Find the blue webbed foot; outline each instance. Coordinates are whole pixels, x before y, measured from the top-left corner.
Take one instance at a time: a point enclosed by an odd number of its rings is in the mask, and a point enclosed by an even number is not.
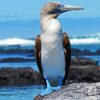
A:
[[[47,88],[39,95],[43,96],[49,94],[55,90],[52,90],[52,88]]]
[[[53,91],[51,88],[51,86],[48,80],[50,79],[48,78],[44,78],[46,79],[47,87],[40,95],[43,96],[49,94]]]
[[[46,79],[47,87],[42,93],[39,94],[42,96],[49,94],[54,91],[61,89],[63,78],[61,77],[59,77],[59,82],[57,87],[51,87],[51,86],[48,80],[50,79],[48,78],[44,78]]]
[[[56,87],[51,87],[47,88],[41,93],[39,94],[42,96],[49,94],[54,91],[56,91],[62,88],[59,86]]]
[[[56,86],[58,87],[52,87],[50,88],[54,91],[56,91],[61,89],[61,86]]]

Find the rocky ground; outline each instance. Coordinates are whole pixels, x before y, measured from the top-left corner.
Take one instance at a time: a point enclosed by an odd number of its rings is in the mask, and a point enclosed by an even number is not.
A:
[[[100,82],[96,83],[74,83],[67,85],[63,87],[62,88],[61,90],[52,92],[52,93],[47,95],[43,97],[39,95],[34,99],[37,100],[100,100]]]

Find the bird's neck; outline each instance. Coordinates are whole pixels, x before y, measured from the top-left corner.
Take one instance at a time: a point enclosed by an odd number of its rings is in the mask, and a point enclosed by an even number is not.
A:
[[[52,32],[51,33],[59,31],[62,32],[62,28],[60,23],[56,18],[49,16],[45,16],[47,17],[41,17],[41,29],[42,33],[48,32]]]
[[[51,18],[50,16],[45,16],[41,17],[41,29],[42,33],[46,31],[47,28],[50,23],[50,21],[51,21],[55,18]]]

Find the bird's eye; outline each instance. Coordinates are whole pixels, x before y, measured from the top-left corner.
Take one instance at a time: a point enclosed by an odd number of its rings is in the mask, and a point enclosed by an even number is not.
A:
[[[60,4],[60,8],[64,8],[64,5],[62,4]]]

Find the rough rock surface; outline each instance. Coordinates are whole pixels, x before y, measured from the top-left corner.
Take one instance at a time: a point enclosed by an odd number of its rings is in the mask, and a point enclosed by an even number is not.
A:
[[[6,63],[11,62],[32,62],[36,60],[33,58],[2,58],[4,59],[0,59],[0,62]]]
[[[98,66],[98,61],[93,60],[85,58],[81,58],[77,57],[73,59],[72,59],[71,63],[71,67],[69,73],[69,77],[68,78],[73,81],[76,82],[100,82],[100,66]]]
[[[37,100],[100,100],[100,82],[96,83],[74,83],[67,85],[63,87],[62,88],[61,90],[53,92],[50,94],[43,97],[39,95],[34,99]]]
[[[80,66],[85,65],[98,65],[98,61],[87,58],[81,57],[76,57],[71,60],[71,65],[82,65]]]
[[[72,48],[71,51],[72,49],[72,54],[73,56],[82,55],[93,55],[91,56],[96,55],[100,55],[100,49],[99,49],[95,51],[94,52],[88,49],[80,50],[81,49]]]
[[[44,80],[43,79],[39,73],[35,71],[31,68],[27,68],[29,67],[25,68],[1,68],[0,71],[0,86],[18,86],[31,85],[36,84],[37,85],[41,84],[45,84]]]
[[[71,67],[69,73],[69,78],[68,76],[69,80],[71,80],[75,82],[100,82],[100,66],[92,65],[76,66],[74,65],[72,66]]]

